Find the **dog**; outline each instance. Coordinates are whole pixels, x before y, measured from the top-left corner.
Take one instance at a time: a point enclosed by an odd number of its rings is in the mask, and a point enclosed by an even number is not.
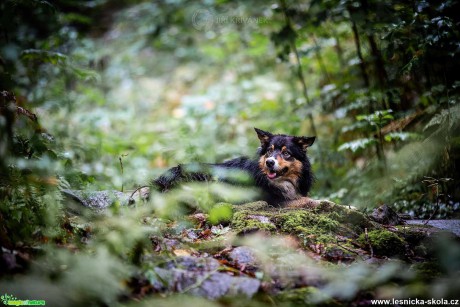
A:
[[[279,134],[275,134],[254,128],[260,141],[260,146],[257,151],[257,156],[253,159],[242,157],[216,164],[200,164],[196,166],[179,165],[170,169],[151,183],[161,192],[170,190],[181,182],[198,181],[209,181],[215,178],[214,174],[225,174],[229,171],[242,171],[248,174],[254,185],[261,190],[263,199],[272,205],[276,205],[306,197],[312,186],[314,179],[310,162],[307,155],[307,148],[313,145],[316,137],[294,136]],[[233,179],[223,176],[217,176],[219,181],[235,183]]]

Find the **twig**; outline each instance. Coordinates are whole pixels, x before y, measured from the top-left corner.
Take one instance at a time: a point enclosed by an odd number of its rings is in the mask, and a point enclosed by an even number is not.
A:
[[[432,177],[424,176],[425,180],[421,181],[428,185],[427,188],[434,187],[436,188],[436,207],[432,214],[431,213],[430,217],[422,224],[427,225],[429,221],[433,218],[439,209],[439,205],[440,197],[444,195],[439,193],[439,185],[441,181],[443,182],[447,182],[451,179],[449,178],[443,178],[437,179]]]
[[[123,178],[124,170],[123,165],[122,158],[128,156],[128,154],[123,154],[119,156],[119,160],[121,169],[121,180],[122,178],[121,192],[125,191],[124,190],[124,182]]]
[[[432,219],[439,209],[439,196],[441,195],[438,195],[438,186],[437,188],[437,192],[436,203],[436,207],[432,214],[430,216],[423,224],[423,225],[427,225],[431,219]]]
[[[344,246],[339,243],[339,240],[336,241],[337,246],[338,246],[344,249],[357,255],[360,256],[360,257],[363,261],[365,259],[357,252]]]
[[[375,257],[374,256],[374,252],[368,236],[368,231],[366,227],[365,229],[365,235],[366,241],[369,246],[371,254],[371,258]]]
[[[134,201],[133,197],[136,192],[143,188],[150,187],[147,185],[143,185],[145,186],[141,186],[135,189],[132,193],[128,199],[129,203],[132,199]]]
[[[195,283],[184,289],[181,293],[184,293],[189,291],[193,289],[201,286],[203,282],[210,278],[212,274],[216,273],[219,270],[217,269],[214,270],[204,275],[202,279],[199,280]]]

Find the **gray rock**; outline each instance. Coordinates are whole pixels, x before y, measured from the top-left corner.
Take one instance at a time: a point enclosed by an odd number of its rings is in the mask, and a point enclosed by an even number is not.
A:
[[[217,299],[224,296],[243,295],[251,297],[259,290],[260,282],[258,279],[241,276],[234,276],[216,271],[220,266],[219,262],[212,258],[201,258],[188,256],[186,257],[179,257],[174,261],[167,263],[165,268],[158,267],[154,269],[158,281],[151,285],[159,291],[174,291],[182,293],[189,293],[193,295],[200,296],[210,299]]]
[[[229,259],[235,262],[241,266],[241,265],[250,266],[256,266],[257,262],[257,259],[252,249],[248,247],[244,246],[240,246],[233,249],[228,255]]]
[[[183,257],[178,257],[173,261],[169,262],[167,265],[168,268],[178,268],[183,269],[187,271],[212,271],[217,270],[220,266],[219,261],[213,258],[205,257],[181,256]]]
[[[149,196],[149,188],[145,187],[140,189],[133,194],[132,192],[122,192],[114,190],[98,191],[93,191],[75,190],[65,189],[61,190],[62,194],[70,199],[88,208],[94,209],[96,211],[102,211],[107,208],[111,206],[118,201],[121,206],[124,206],[132,204],[139,200],[147,200]]]
[[[435,227],[443,230],[447,230],[453,232],[456,236],[460,237],[460,220],[431,220],[429,221],[428,221],[427,225]],[[417,225],[421,225],[425,224],[426,220],[411,220],[406,222],[409,224]]]
[[[381,224],[388,225],[392,225],[392,226],[404,224],[405,222],[394,210],[387,205],[386,204],[374,209],[374,210],[370,216],[370,218],[377,222]]]

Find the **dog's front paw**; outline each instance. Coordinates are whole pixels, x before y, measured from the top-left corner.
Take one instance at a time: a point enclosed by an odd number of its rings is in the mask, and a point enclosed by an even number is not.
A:
[[[320,205],[321,201],[320,200],[316,200],[309,197],[301,197],[301,198],[293,200],[286,201],[282,203],[282,206],[286,208],[298,208],[313,209]]]

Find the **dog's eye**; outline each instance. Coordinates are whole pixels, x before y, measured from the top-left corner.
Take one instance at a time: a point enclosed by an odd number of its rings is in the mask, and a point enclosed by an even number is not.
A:
[[[285,151],[284,150],[283,155],[285,158],[289,158],[290,156],[289,152]]]

